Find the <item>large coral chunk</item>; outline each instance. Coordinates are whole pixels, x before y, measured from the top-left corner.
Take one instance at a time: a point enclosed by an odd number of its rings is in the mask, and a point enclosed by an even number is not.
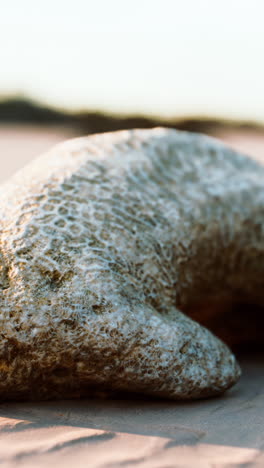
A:
[[[221,324],[221,306],[238,301],[263,304],[264,242],[263,227],[264,211],[263,168],[248,158],[232,151],[215,140],[202,136],[164,129],[126,131],[86,137],[66,142],[36,160],[2,186],[0,195],[1,229],[0,312],[1,318],[0,365],[0,395],[1,399],[62,398],[83,396],[103,392],[137,392],[176,399],[204,397],[221,393],[237,381],[240,370],[230,349],[209,331],[184,313],[206,322],[205,317],[216,315]]]

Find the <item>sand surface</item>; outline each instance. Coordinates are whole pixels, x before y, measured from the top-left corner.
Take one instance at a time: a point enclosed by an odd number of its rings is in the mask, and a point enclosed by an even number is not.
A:
[[[35,127],[37,126],[32,127],[28,125],[11,126],[9,125],[0,125],[0,153],[1,163],[0,182],[4,181],[16,171],[21,168],[36,156],[48,150],[53,146],[68,138],[71,138],[75,136],[69,129],[61,127],[54,127],[48,128],[43,126]]]
[[[260,353],[241,358],[243,377],[235,387],[220,398],[190,403],[179,403],[164,401],[132,400],[90,400],[35,403],[0,403],[0,467],[44,468],[49,467],[87,467],[104,468],[127,467],[148,468],[172,468],[177,467],[205,468],[264,467],[264,355]],[[1,168],[0,181],[4,180],[16,170],[24,165],[37,154],[47,150],[53,145],[73,135],[65,128],[38,128],[1,126],[0,131],[0,146]],[[254,132],[227,132],[219,136],[235,148],[251,155],[259,160],[264,162],[264,135]]]
[[[124,467],[155,468],[190,467],[204,468],[237,467],[264,467],[264,356],[259,354],[242,359],[243,376],[239,383],[222,398],[186,403],[162,401],[122,400],[90,400],[32,403],[9,403],[0,405],[0,466],[32,468],[39,467],[96,467],[105,468]]]

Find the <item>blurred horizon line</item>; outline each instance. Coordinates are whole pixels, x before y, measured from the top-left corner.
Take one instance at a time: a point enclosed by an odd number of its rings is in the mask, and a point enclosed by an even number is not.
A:
[[[93,132],[112,131],[122,129],[135,128],[137,125],[142,128],[162,125],[179,129],[193,131],[204,131],[209,129],[234,128],[262,131],[264,130],[264,122],[257,120],[232,118],[220,116],[216,114],[207,116],[196,114],[185,114],[165,117],[167,116],[152,113],[132,112],[119,112],[85,107],[80,109],[69,109],[53,105],[43,100],[33,98],[23,93],[17,93],[7,94],[0,94],[0,124],[13,124],[18,123],[23,124],[37,124],[42,125],[47,124],[61,124],[73,126],[85,131],[88,130]]]

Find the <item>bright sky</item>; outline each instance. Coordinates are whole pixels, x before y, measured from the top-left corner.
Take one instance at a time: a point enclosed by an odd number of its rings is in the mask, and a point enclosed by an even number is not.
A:
[[[24,93],[52,104],[63,107],[88,108],[112,111],[137,112],[171,115],[205,115],[264,120],[264,0],[47,0],[40,2],[33,0],[0,0],[0,93]]]

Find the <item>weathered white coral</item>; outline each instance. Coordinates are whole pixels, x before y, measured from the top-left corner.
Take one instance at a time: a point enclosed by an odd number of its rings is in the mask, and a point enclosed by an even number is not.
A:
[[[203,309],[214,314],[216,302],[263,300],[264,244],[263,227],[264,211],[263,168],[248,158],[234,152],[215,140],[204,136],[160,128],[151,130],[133,130],[86,137],[69,141],[37,159],[2,186],[0,196],[1,218],[1,289],[0,398],[35,398],[76,397],[103,391],[121,391],[138,392],[176,399],[202,397],[221,393],[237,381],[240,371],[233,355],[227,346],[210,332],[181,311],[187,311],[198,319]]]

